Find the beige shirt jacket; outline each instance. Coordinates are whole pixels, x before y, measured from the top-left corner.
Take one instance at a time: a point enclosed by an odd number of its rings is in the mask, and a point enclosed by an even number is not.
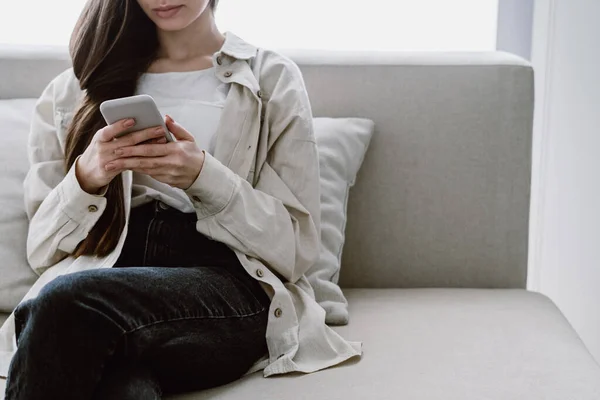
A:
[[[208,237],[224,243],[234,250],[247,273],[259,281],[272,299],[266,335],[269,354],[248,372],[264,369],[264,376],[294,372],[309,373],[335,365],[361,354],[361,343],[348,342],[325,324],[325,313],[315,300],[313,291],[305,275],[320,255],[320,190],[318,156],[309,101],[300,71],[292,61],[274,52],[257,48],[228,32],[223,48],[212,57],[218,79],[231,85],[217,133],[216,147],[213,156],[207,153],[203,168],[198,178],[186,192],[192,201],[198,218],[197,230]],[[78,82],[70,68],[50,83],[38,101],[33,118],[28,148],[31,167],[25,181],[25,204],[30,226],[27,242],[27,254],[30,265],[40,277],[22,301],[35,297],[43,286],[59,275],[92,269],[112,267],[120,255],[127,233],[126,227],[115,250],[106,257],[84,256],[75,258],[70,255],[93,227],[106,207],[106,198],[89,194],[82,190],[72,168],[64,174],[64,147],[68,125],[82,96]],[[14,319],[12,314],[0,329],[0,376],[6,377],[11,359],[16,349]],[[132,171],[124,171],[123,176],[127,220],[131,203]]]

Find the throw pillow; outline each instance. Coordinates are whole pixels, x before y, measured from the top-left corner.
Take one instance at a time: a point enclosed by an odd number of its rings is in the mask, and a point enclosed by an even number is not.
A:
[[[0,212],[0,271],[0,312],[11,312],[36,280],[37,276],[29,266],[26,257],[26,239],[28,227],[28,220],[24,210],[23,181],[28,170],[27,143],[31,118],[36,101],[35,99],[17,99],[15,100],[0,100],[0,137],[2,141],[0,148]]]
[[[321,189],[321,255],[319,261],[307,272],[307,277],[314,289],[316,299],[326,312],[326,323],[333,325],[343,325],[348,323],[349,318],[346,298],[338,284],[343,246],[345,237],[346,213],[349,192],[354,183],[374,131],[374,124],[372,120],[353,118],[314,118],[314,128],[319,154]]]

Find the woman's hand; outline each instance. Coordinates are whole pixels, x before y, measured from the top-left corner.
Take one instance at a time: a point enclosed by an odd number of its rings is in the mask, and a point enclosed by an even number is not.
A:
[[[100,130],[94,135],[91,142],[77,162],[75,172],[80,185],[83,190],[91,194],[96,194],[100,192],[102,188],[110,183],[124,169],[106,169],[106,165],[118,158],[117,151],[122,148],[128,148],[137,144],[149,141],[157,145],[161,143],[166,143],[165,134],[163,127],[155,127],[140,131],[130,133],[120,138],[115,138],[118,134],[135,125],[134,119],[128,119],[119,121]],[[149,146],[145,144],[140,146]]]
[[[190,187],[200,174],[205,158],[204,152],[198,147],[193,136],[168,115],[166,121],[167,127],[177,140],[177,142],[162,144],[145,144],[137,145],[133,144],[114,150],[117,158],[107,164],[106,168],[107,174],[129,170],[146,174],[161,182],[180,189],[186,189]]]

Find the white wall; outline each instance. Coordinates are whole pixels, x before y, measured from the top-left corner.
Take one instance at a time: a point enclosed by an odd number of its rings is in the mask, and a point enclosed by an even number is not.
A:
[[[221,0],[216,17],[222,29],[234,31],[247,40],[268,48],[278,48],[338,50],[375,50],[392,51],[396,50],[437,51],[489,51],[495,49],[498,0],[326,0]]]
[[[600,0],[536,0],[532,58],[536,73],[537,86],[536,123],[534,142],[534,174],[530,272],[530,288],[548,295],[556,302],[597,359],[600,360]]]
[[[220,29],[229,30],[258,45],[270,48],[301,48],[351,50],[437,50],[490,51],[495,49],[498,0],[365,0],[224,0],[219,3],[217,18]],[[73,28],[86,0],[0,0],[0,43],[20,45],[27,44],[64,45],[68,43]]]

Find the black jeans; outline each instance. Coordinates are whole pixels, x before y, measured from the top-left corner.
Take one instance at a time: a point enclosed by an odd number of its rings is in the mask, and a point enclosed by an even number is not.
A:
[[[225,245],[208,239],[195,230],[196,214],[184,214],[159,202],[152,203],[133,209],[125,247],[114,268],[87,271],[64,275],[49,283],[36,298],[23,303],[15,311],[18,350],[12,362],[7,383],[6,400],[69,399],[160,399],[163,393],[180,393],[222,385],[238,379],[259,359],[268,352],[265,337],[270,300],[258,282],[247,274],[232,251]]]

